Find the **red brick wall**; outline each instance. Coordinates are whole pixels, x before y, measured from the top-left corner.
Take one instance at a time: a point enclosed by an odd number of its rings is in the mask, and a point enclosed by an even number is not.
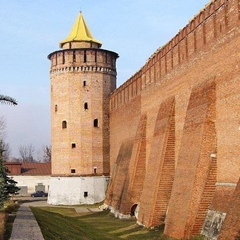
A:
[[[114,90],[116,86],[116,62],[117,54],[112,52],[100,49],[67,49],[55,52],[48,55],[51,62],[51,100],[52,104],[51,108],[52,124],[52,176],[72,176],[95,175],[94,168],[97,175],[109,175],[110,169],[110,158],[109,113],[109,107],[110,95]],[[67,122],[67,127],[63,129],[62,124],[63,120]],[[94,119],[98,119],[98,126],[94,126]],[[71,147],[73,143],[76,147]]]
[[[132,155],[129,163],[129,167],[127,172],[127,183],[122,194],[122,199],[121,204],[118,210],[125,215],[132,214],[131,211],[132,206],[139,203],[143,187],[146,171],[146,122],[147,120],[146,115],[143,115],[140,120],[139,127],[138,125],[137,135],[134,140]],[[122,172],[124,176],[126,173]]]
[[[158,161],[154,170],[151,166],[155,156],[164,155],[165,149],[156,144],[155,127],[159,124],[157,120],[159,108],[169,97],[174,97],[175,101],[174,109],[175,115],[175,165],[176,173],[174,177],[173,189],[166,217],[166,224],[165,233],[178,238],[188,237],[200,233],[201,227],[208,208],[215,209],[224,213],[229,207],[225,203],[231,201],[231,190],[219,189],[221,184],[232,184],[237,183],[240,173],[239,157],[240,153],[240,93],[240,63],[239,59],[240,45],[240,0],[217,0],[211,2],[184,28],[168,43],[151,56],[148,62],[130,79],[113,93],[110,100],[110,162],[112,175],[121,145],[127,140],[135,141],[141,116],[146,115],[146,175],[142,178],[158,187],[157,183],[163,179],[156,177],[163,167]],[[147,189],[143,188],[139,202],[134,202],[140,205],[140,222],[148,226],[161,224],[163,214],[157,223],[150,215],[154,212],[164,212],[166,206],[160,206],[160,194],[156,201],[153,192],[147,195]],[[135,165],[131,162],[135,159],[131,157],[126,174],[134,173]],[[121,201],[118,205],[126,215],[129,205]],[[152,212],[144,219],[141,214],[148,207]],[[133,190],[129,184],[123,191],[128,190],[130,195]],[[216,158],[210,158],[210,153],[216,153]],[[158,146],[160,152],[152,151]],[[149,174],[150,168],[153,174]],[[116,181],[122,181],[121,177]],[[145,206],[149,202],[150,207]]]
[[[119,209],[122,199],[124,189],[128,186],[129,182],[127,178],[127,173],[130,160],[131,156],[132,156],[133,142],[132,140],[127,140],[122,143],[117,159],[112,175],[111,181],[109,185],[108,193],[106,198],[105,203],[109,205],[114,209]]]
[[[213,181],[209,182],[208,188],[204,188],[208,182],[208,177],[212,172],[210,170],[212,162],[211,154],[216,154],[216,141],[215,118],[216,120],[215,102],[216,98],[215,83],[206,83],[194,88],[191,95],[186,115],[181,144],[174,180],[173,188],[166,221],[165,233],[170,236],[177,238],[188,238],[193,235],[192,231],[197,217],[199,215],[205,215],[213,197],[216,180],[216,174],[214,174]],[[205,198],[210,200],[201,205],[201,199],[205,192]],[[204,216],[201,223],[203,225],[205,217]],[[199,234],[201,229],[196,232]]]
[[[174,98],[170,98],[161,104],[159,109],[158,114],[155,125],[153,139],[151,147],[148,166],[140,201],[140,208],[138,220],[143,224],[147,226],[155,226],[163,223],[165,218],[169,200],[170,198],[175,168],[175,137]]]
[[[240,180],[239,180],[236,188],[233,195],[231,203],[227,212],[226,216],[222,229],[221,233],[218,239],[220,240],[233,239],[239,239],[240,237]]]

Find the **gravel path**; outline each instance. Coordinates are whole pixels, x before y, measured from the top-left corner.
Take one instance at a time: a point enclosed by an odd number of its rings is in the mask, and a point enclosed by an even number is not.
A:
[[[29,206],[27,206],[21,205],[19,209],[16,217],[14,221],[13,226],[12,232],[10,240],[44,240],[44,239],[39,226]]]
[[[41,198],[36,198],[34,199],[30,199],[32,200],[21,204],[16,217],[14,221],[13,226],[12,232],[10,240],[44,240],[44,239],[39,226],[30,208],[30,206],[37,207],[53,206],[48,204],[46,200],[46,197],[45,199]],[[95,212],[102,211],[102,209],[96,208],[91,208],[91,209],[84,207],[80,207],[80,206],[75,208],[76,212]]]

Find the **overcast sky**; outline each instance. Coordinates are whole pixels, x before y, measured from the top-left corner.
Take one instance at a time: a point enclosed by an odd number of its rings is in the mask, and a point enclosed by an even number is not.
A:
[[[8,95],[17,99],[19,105],[15,107],[0,104],[0,116],[4,116],[7,126],[7,135],[6,140],[10,145],[13,157],[18,157],[18,149],[20,145],[34,145],[36,153],[44,145],[50,145],[50,80],[49,76],[50,62],[47,58],[48,54],[59,49],[59,42],[67,38],[80,11],[81,10],[94,37],[103,43],[102,48],[119,53],[120,57],[117,61],[117,69],[118,73],[117,80],[119,86],[129,78],[144,65],[147,60],[159,47],[164,45],[169,41],[211,0],[170,0],[166,1],[156,0],[100,0],[9,0],[1,2],[0,13],[0,44],[1,48],[0,61],[0,94]]]

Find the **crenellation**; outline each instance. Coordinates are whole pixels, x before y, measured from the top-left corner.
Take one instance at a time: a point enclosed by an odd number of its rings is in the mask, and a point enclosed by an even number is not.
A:
[[[147,83],[157,82],[167,74],[171,72],[175,68],[189,60],[190,57],[203,49],[206,44],[211,42],[215,39],[218,34],[226,33],[228,24],[230,25],[229,19],[231,14],[228,4],[229,5],[228,0],[215,0],[206,5],[206,7],[202,10],[181,30],[166,45],[158,49],[149,59],[147,63],[143,66],[142,87],[138,94],[149,84]],[[152,68],[153,64],[155,69],[155,74],[149,73],[148,69]],[[133,76],[123,84],[126,84],[133,79],[137,80]],[[122,88],[120,87],[112,94],[114,95],[117,91],[121,91]],[[233,19],[236,11],[234,7],[232,17]],[[238,6],[240,10],[239,1],[238,0]]]
[[[240,1],[238,0],[237,0],[238,14],[238,20],[240,20]]]
[[[138,223],[147,227],[158,226],[163,223],[165,224],[164,234],[177,239],[188,239],[201,233],[209,210],[226,214],[232,201],[231,197],[240,173],[239,161],[239,122],[238,118],[240,113],[239,96],[239,56],[240,47],[239,0],[215,0],[210,3],[197,15],[168,43],[154,52],[141,69],[111,94],[110,121],[110,155],[112,179],[106,201],[112,211],[118,216],[133,214],[133,206],[137,207],[136,216]],[[140,143],[138,134],[140,129],[138,127],[144,114],[146,114],[146,128]],[[125,159],[125,153],[130,154],[129,139],[134,142],[131,152],[132,156]],[[229,182],[234,183],[234,187],[218,187],[223,182]],[[175,100],[171,110],[168,104],[171,97]],[[144,144],[141,155],[137,144]],[[142,171],[142,175],[135,175],[137,171]],[[118,98],[124,93],[123,100]],[[240,227],[239,221],[234,226]],[[141,164],[137,162],[140,156]],[[227,226],[232,227],[230,221]],[[212,227],[211,232],[217,230]]]
[[[179,66],[180,61],[179,54],[180,49],[179,48],[179,44],[177,45],[175,45],[172,50],[172,69],[176,67],[178,64]]]
[[[84,66],[88,66],[90,65],[99,68],[98,70],[103,71],[110,71],[107,69],[111,69],[112,71],[116,71],[116,61],[114,60],[117,56],[115,53],[108,51],[100,49],[72,49],[68,50],[66,49],[61,51],[57,51],[49,55],[48,57],[52,59],[52,70],[54,70],[54,65],[55,67],[64,66],[70,66],[73,64],[76,66],[80,67]],[[87,67],[84,69],[89,70]]]
[[[166,44],[155,51],[141,69],[116,90],[116,53],[101,49],[101,43],[93,38],[90,42],[75,42],[68,39],[61,43],[63,49],[50,54],[51,72],[52,152],[52,176],[54,189],[49,202],[57,205],[63,201],[54,201],[60,196],[69,204],[93,203],[104,199],[108,180],[105,176],[111,176],[105,203],[116,216],[125,217],[130,215],[135,216],[138,223],[147,227],[154,227],[164,224],[164,234],[177,239],[188,239],[201,233],[209,210],[228,216],[226,234],[235,232],[230,228],[240,229],[238,202],[233,203],[234,209],[230,209],[233,194],[239,180],[240,171],[239,158],[240,153],[239,122],[240,111],[239,58],[240,47],[239,0],[213,0]],[[89,197],[83,196],[82,192],[84,188],[89,189]],[[69,183],[77,188],[76,192],[69,188]],[[70,193],[66,196],[62,192],[62,187]],[[232,224],[232,217],[236,218],[236,222]],[[79,198],[76,203],[76,194]],[[212,227],[211,232],[216,230]]]

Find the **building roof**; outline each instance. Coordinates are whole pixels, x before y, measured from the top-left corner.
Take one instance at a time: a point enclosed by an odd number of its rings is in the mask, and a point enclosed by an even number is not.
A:
[[[68,38],[61,42],[60,41],[60,45],[61,49],[62,47],[65,43],[74,42],[92,42],[100,45],[101,47],[102,43],[95,39],[92,34],[85,21],[82,13],[80,11],[80,13],[69,36]]]
[[[25,176],[42,176],[51,175],[51,163],[35,163],[37,162],[32,163],[22,162],[24,163],[14,162],[6,162],[5,165],[8,169],[11,172],[8,174],[18,176],[24,175]]]
[[[51,163],[22,163],[21,171],[21,175],[32,175],[30,176],[39,175],[51,175]]]

